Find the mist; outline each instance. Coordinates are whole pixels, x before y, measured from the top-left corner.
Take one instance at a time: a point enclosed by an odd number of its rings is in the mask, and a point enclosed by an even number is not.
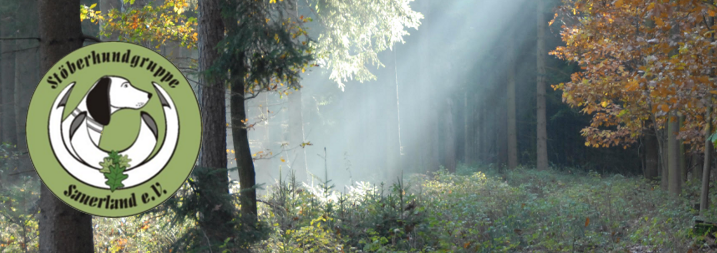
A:
[[[448,132],[455,132],[457,146],[464,146],[466,132],[474,130],[466,126],[465,116],[467,112],[481,111],[482,100],[490,99],[487,109],[493,111],[505,106],[505,81],[506,61],[504,55],[510,45],[522,48],[534,48],[535,41],[534,4],[525,0],[505,1],[434,1],[429,5],[420,1],[412,3],[412,9],[425,14],[419,29],[410,29],[405,42],[378,54],[385,67],[371,66],[370,70],[376,76],[376,80],[364,82],[349,80],[343,90],[329,78],[329,71],[323,68],[312,68],[302,75],[300,91],[281,97],[277,94],[266,93],[248,101],[248,118],[256,125],[249,131],[250,145],[255,157],[257,183],[270,185],[279,180],[280,171],[285,178],[291,170],[304,170],[308,176],[300,178],[307,183],[315,184],[327,175],[338,188],[359,181],[390,184],[402,175],[439,170],[432,166],[426,154],[433,154],[441,167],[445,159],[443,137]],[[291,96],[300,96],[302,125],[291,124]],[[524,59],[517,71],[518,76],[527,68],[534,68],[534,53],[524,49]],[[312,144],[297,148],[301,143],[290,143],[290,132],[303,130],[303,142]],[[518,82],[522,85],[534,87],[534,77],[520,76]],[[491,133],[501,130],[501,124],[492,124],[486,132]],[[230,168],[235,166],[233,154],[229,152]],[[232,151],[233,145],[229,136],[227,149]],[[460,157],[471,155],[459,148]],[[446,115],[451,115],[452,123],[446,124]],[[234,170],[232,179],[237,180],[238,176]],[[496,156],[498,149],[486,157]]]

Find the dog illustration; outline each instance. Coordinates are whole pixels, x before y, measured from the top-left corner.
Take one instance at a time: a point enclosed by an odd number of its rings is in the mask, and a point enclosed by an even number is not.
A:
[[[90,119],[102,126],[89,109],[87,102],[95,87],[101,83],[102,78],[90,90],[77,107],[78,111],[71,114],[63,120],[63,114],[69,96],[76,83],[71,83],[60,92],[53,103],[48,122],[48,129],[50,144],[56,158],[66,171],[79,181],[95,187],[108,189],[104,174],[100,172],[101,167],[99,163],[107,156],[107,151],[100,149],[92,139],[90,132],[99,130],[101,138],[101,129],[90,129],[90,124],[95,127],[94,123],[89,123]],[[173,100],[163,88],[156,83],[152,82],[155,93],[161,105],[164,116],[165,129],[162,143],[156,154],[148,158],[157,141],[157,128],[155,122],[149,114],[141,114],[141,129],[134,143],[127,149],[121,152],[120,155],[127,154],[132,160],[125,173],[129,177],[122,183],[128,188],[144,183],[152,178],[165,168],[177,149],[179,136],[179,116]],[[123,99],[112,94],[112,85],[121,85],[125,82],[123,78],[113,79],[110,76],[106,102],[110,104],[106,119],[105,123],[110,123],[112,113],[123,108],[117,105],[131,105],[127,109],[140,108],[151,98],[148,94],[146,100],[139,99],[135,101],[114,103],[112,99]],[[142,94],[136,92],[126,94]],[[82,119],[76,119],[83,115]],[[114,112],[112,108],[117,108]],[[97,94],[106,94],[102,92]],[[101,111],[97,115],[101,115]]]
[[[132,109],[137,110],[143,108],[152,97],[152,93],[141,90],[135,87],[125,78],[112,76],[105,76],[98,80],[68,117],[62,123],[62,137],[66,147],[76,159],[96,168],[100,168],[99,163],[107,156],[107,152],[99,148],[100,141],[104,127],[110,124],[112,116],[115,112],[124,109]],[[125,150],[118,152],[123,155],[128,155],[132,161],[129,165],[137,165],[146,160],[153,151],[158,139],[158,132],[156,123],[146,112],[141,112],[141,124],[139,134],[133,144]],[[60,102],[60,106],[64,106],[70,93],[69,91]]]

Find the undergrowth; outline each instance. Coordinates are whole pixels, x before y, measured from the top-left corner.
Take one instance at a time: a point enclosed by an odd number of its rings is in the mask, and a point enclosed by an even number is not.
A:
[[[459,166],[455,175],[442,170],[428,174],[415,174],[395,179],[390,185],[357,182],[336,190],[327,179],[315,186],[295,182],[290,174],[281,178],[278,183],[267,187],[267,193],[259,202],[260,221],[267,235],[250,246],[253,252],[629,252],[706,252],[710,242],[698,240],[692,229],[697,212],[691,208],[698,195],[699,183],[687,182],[681,198],[673,197],[661,190],[656,183],[641,178],[576,171],[541,171],[523,168],[507,170],[492,166]],[[171,222],[175,215],[169,211],[161,215],[146,214],[132,218],[93,218],[95,248],[97,252],[141,252],[200,251],[198,247],[176,248],[176,242],[198,231],[197,220],[187,219]],[[0,218],[0,252],[37,252],[37,224],[35,215],[18,215],[19,203],[8,209],[5,203]],[[26,180],[24,187],[5,188],[2,203],[37,197],[38,181]],[[715,205],[705,219],[716,221]],[[201,234],[197,234],[196,244],[202,242]]]

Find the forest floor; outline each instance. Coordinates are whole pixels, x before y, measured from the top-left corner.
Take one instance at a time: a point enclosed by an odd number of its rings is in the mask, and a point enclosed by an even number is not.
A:
[[[713,252],[714,237],[695,235],[693,228],[696,212],[692,207],[698,198],[698,186],[689,181],[685,183],[682,197],[676,198],[660,190],[658,184],[640,178],[566,170],[539,171],[521,168],[512,171],[460,166],[455,174],[439,171],[429,175],[419,174],[409,176],[390,185],[374,185],[358,182],[337,192],[324,184],[312,187],[285,182],[269,187],[260,204],[260,220],[266,227],[264,237],[250,246],[255,252],[423,252]],[[174,247],[174,252],[193,250],[204,253],[201,236],[197,236],[194,245],[177,246],[179,241],[198,229],[191,219],[172,226],[165,226],[172,217],[166,214],[118,218],[93,218],[96,252],[168,252]],[[5,210],[0,218],[0,252],[37,251],[37,221],[31,216],[14,216]],[[705,219],[717,222],[717,213],[714,204]],[[35,182],[23,191],[32,196],[39,185]]]

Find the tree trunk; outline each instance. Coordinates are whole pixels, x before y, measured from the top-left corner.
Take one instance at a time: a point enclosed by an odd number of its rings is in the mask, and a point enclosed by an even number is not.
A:
[[[3,79],[0,79],[0,92],[3,103],[0,112],[0,114],[3,119],[2,124],[3,134],[0,138],[0,143],[5,142],[13,144],[17,144],[17,131],[15,123],[15,101],[14,97],[15,81],[15,55],[14,51],[16,42],[12,40],[1,40],[0,52],[2,52],[0,62],[0,75]],[[13,32],[15,27],[15,15],[9,13],[0,20],[0,37],[16,37],[17,34]]]
[[[483,103],[481,117],[481,121],[480,123],[481,127],[479,132],[480,136],[480,153],[481,161],[484,165],[490,163],[489,160],[491,149],[490,141],[494,135],[489,135],[489,130],[492,122],[490,121],[492,120],[489,113],[487,104],[484,99]]]
[[[433,49],[431,43],[431,28],[427,22],[421,25],[423,31],[419,32],[419,38],[421,51],[420,68],[420,77],[422,88],[421,97],[422,95],[420,106],[422,107],[421,111],[425,113],[425,122],[429,122],[424,125],[423,137],[427,140],[421,149],[422,153],[421,156],[424,160],[424,165],[428,171],[434,171],[438,169],[438,154],[437,150],[438,140],[438,136],[436,117],[436,101],[433,101],[431,94],[425,91],[432,89],[432,80],[430,63],[432,62],[429,57],[430,53]],[[426,0],[421,3],[421,8],[425,18],[429,18],[431,7],[431,0]]]
[[[231,88],[232,92],[231,99],[231,117],[232,133],[237,165],[239,174],[241,191],[240,197],[241,203],[241,214],[245,230],[252,230],[256,227],[257,219],[256,190],[255,173],[253,161],[250,149],[247,129],[245,124],[240,121],[246,118],[244,91],[244,83],[242,78],[233,83]],[[236,71],[237,76],[243,77],[246,71]]]
[[[39,252],[93,252],[92,217],[65,204],[60,200],[43,184],[41,190],[39,224]],[[57,62],[66,55],[81,47],[83,42],[81,30],[79,0],[41,0],[38,5],[39,26],[41,63],[41,72],[45,73]]]
[[[396,177],[395,173],[402,172],[402,168],[400,165],[401,145],[400,140],[400,112],[399,108],[400,104],[398,87],[399,88],[397,68],[396,53],[397,48],[395,46],[389,56],[386,66],[389,68],[393,66],[392,72],[394,80],[394,85],[387,85],[386,96],[387,106],[386,110],[388,117],[386,121],[387,147],[386,169],[393,173],[389,174],[391,179]]]
[[[658,145],[663,145],[660,149],[660,181],[661,189],[668,192],[669,180],[669,173],[668,148],[666,142],[665,132],[668,132],[668,128],[669,124],[665,124],[668,125],[660,133],[657,129],[656,131],[658,139]]]
[[[456,168],[456,156],[455,152],[456,148],[455,141],[455,129],[453,121],[453,103],[450,97],[447,100],[445,118],[444,122],[445,122],[444,128],[445,136],[444,148],[445,156],[445,166],[448,171],[454,173]]]
[[[200,82],[202,125],[203,129],[202,136],[202,145],[197,165],[202,169],[211,171],[213,176],[207,177],[197,177],[198,188],[209,198],[221,198],[221,194],[228,194],[228,181],[226,143],[226,106],[224,82],[223,75],[210,76],[200,75],[199,84]],[[219,41],[223,39],[224,33],[224,27],[220,13],[221,8],[219,0],[204,0],[199,2],[199,26],[198,30],[199,42],[199,72],[206,73],[219,57],[216,47]],[[204,218],[200,222],[200,226],[205,232],[210,241],[214,245],[222,243],[230,230],[227,225],[231,220],[231,216],[225,207],[218,210],[203,214]]]
[[[679,120],[674,112],[670,117],[668,124],[668,188],[669,192],[676,196],[680,194],[680,175],[681,173],[679,169],[679,146],[677,138],[677,133],[679,130]]]
[[[681,176],[680,178],[681,180],[681,184],[685,182],[687,180],[688,170],[686,156],[686,147],[683,140],[682,139],[678,139],[679,147],[679,168]],[[679,121],[678,130],[682,128],[685,116],[681,115],[679,118]]]
[[[709,137],[712,133],[712,118],[711,116],[712,112],[712,108],[708,106],[706,116],[706,127],[705,136],[704,159],[702,173],[701,195],[700,198],[700,216],[704,216],[709,207],[709,190],[710,178],[711,162],[714,144],[709,140]]]
[[[232,76],[230,102],[231,128],[240,185],[240,200],[241,208],[240,212],[242,224],[244,232],[252,233],[256,229],[256,225],[258,220],[257,213],[256,182],[256,175],[249,143],[247,124],[243,120],[247,119],[247,115],[245,101],[245,78],[247,71],[244,55],[237,55],[234,65],[230,71]],[[224,23],[229,36],[235,36],[235,34],[241,32],[235,20],[231,19],[226,19]],[[236,3],[231,3],[227,8],[235,8]]]
[[[537,93],[536,91],[537,99],[537,170],[548,170],[547,140],[547,136],[546,103],[545,99],[546,91],[545,83],[546,71],[546,56],[545,35],[544,2],[543,0],[537,0],[537,23],[538,27],[537,36]]]
[[[515,169],[518,164],[517,135],[516,122],[516,96],[515,92],[516,88],[515,71],[517,62],[515,57],[517,48],[515,42],[511,42],[511,46],[508,50],[509,64],[508,68],[507,97],[507,141],[508,153],[507,159],[508,169]]]
[[[468,101],[468,92],[464,92],[463,118],[464,120],[463,124],[464,124],[463,134],[464,148],[463,155],[464,153],[463,162],[466,164],[471,164],[473,161],[472,150],[474,138],[471,134],[470,127],[473,121],[471,117],[473,114],[470,109]]]
[[[39,77],[38,72],[39,64],[36,50],[30,49],[38,46],[37,41],[24,41],[18,40],[15,47],[19,50],[15,55],[15,60],[16,64],[15,69],[15,108],[17,136],[17,150],[20,154],[19,159],[19,171],[23,173],[30,172],[33,170],[28,151],[26,139],[26,121],[29,104],[33,93],[39,81]],[[22,28],[23,33],[18,36],[27,37],[36,37],[37,25],[36,20],[33,15],[27,15],[21,19],[24,25]],[[21,8],[28,10],[37,10],[37,0],[28,0],[21,3],[25,4]]]
[[[494,140],[494,144],[496,148],[495,153],[495,164],[499,167],[503,167],[507,166],[507,160],[508,156],[507,153],[508,149],[507,144],[507,120],[504,120],[504,118],[507,114],[507,99],[505,96],[505,91],[501,89],[502,94],[495,94],[497,99],[495,104],[499,104],[502,102],[503,106],[498,106],[493,110],[492,115],[494,123],[493,130],[496,135]]]
[[[691,166],[691,170],[692,168],[691,175],[691,179],[693,182],[697,182],[701,179],[702,171],[702,164],[703,160],[701,155],[698,153],[693,153],[692,156],[691,161],[692,159]]]
[[[644,141],[645,149],[645,168],[644,177],[651,180],[655,180],[658,176],[659,162],[659,150],[657,141],[657,136],[653,133],[649,133],[644,136],[645,143]]]

